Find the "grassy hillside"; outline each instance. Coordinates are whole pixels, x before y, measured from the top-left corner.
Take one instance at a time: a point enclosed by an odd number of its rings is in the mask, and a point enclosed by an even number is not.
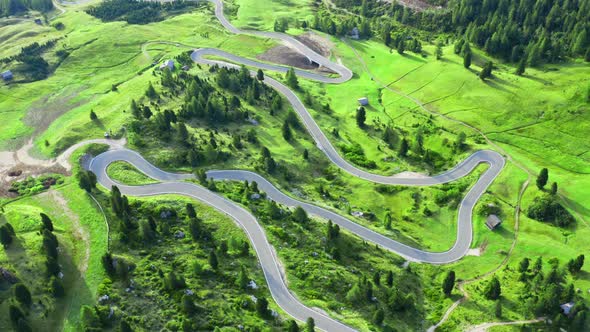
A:
[[[63,23],[66,29],[60,31],[49,27],[37,28],[44,32],[43,38],[58,39],[57,45],[42,56],[49,59],[60,49],[68,50],[69,55],[48,79],[26,84],[0,86],[0,94],[6,97],[0,101],[1,117],[6,120],[0,131],[0,149],[15,148],[34,133],[43,135],[37,136],[36,145],[43,155],[51,156],[74,142],[85,138],[101,136],[106,131],[118,132],[125,117],[124,112],[132,98],[137,98],[142,94],[146,82],[150,80],[152,63],[162,60],[165,50],[175,48],[180,51],[187,51],[194,47],[219,47],[243,55],[262,52],[273,45],[273,41],[266,41],[244,36],[234,36],[225,31],[206,7],[188,14],[177,16],[162,22],[137,26],[119,22],[103,23],[80,11],[68,11],[55,21]],[[32,41],[24,36],[30,35],[30,24],[26,21],[11,28],[11,33],[22,37],[11,41],[10,45],[25,45]],[[3,48],[0,52],[0,58],[13,55],[20,50],[20,46],[13,48]],[[96,111],[100,121],[98,127],[88,123],[90,110]],[[172,45],[162,46],[153,41],[171,41]]]

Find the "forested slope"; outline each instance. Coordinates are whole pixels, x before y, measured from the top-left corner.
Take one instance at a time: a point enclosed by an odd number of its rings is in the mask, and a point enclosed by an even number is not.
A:
[[[28,10],[47,11],[53,8],[53,4],[51,0],[0,0],[0,17],[12,15]]]

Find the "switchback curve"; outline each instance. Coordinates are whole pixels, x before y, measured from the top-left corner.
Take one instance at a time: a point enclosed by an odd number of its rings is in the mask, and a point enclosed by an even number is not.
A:
[[[490,166],[469,191],[460,204],[459,211],[456,242],[449,251],[437,253],[420,250],[395,241],[359,225],[329,210],[290,197],[281,192],[263,177],[253,172],[236,170],[216,170],[207,172],[207,176],[216,180],[256,181],[260,189],[266,192],[269,198],[288,206],[302,206],[308,213],[328,219],[368,241],[375,243],[412,261],[439,264],[449,263],[458,260],[467,253],[472,239],[472,212],[476,203],[503,168],[505,160],[499,153],[489,150],[477,151],[452,169],[439,175],[421,178],[406,177],[402,175],[388,176],[373,174],[360,169],[346,161],[337,151],[315,122],[301,101],[293,91],[278,81],[267,76],[264,81],[284,95],[301,118],[317,145],[336,166],[357,177],[373,182],[392,185],[425,186],[440,184],[454,181],[467,175],[479,164],[486,163]],[[350,327],[304,305],[290,293],[283,279],[273,248],[269,243],[264,231],[253,215],[239,205],[198,185],[183,181],[193,176],[186,174],[176,174],[163,171],[148,162],[136,152],[115,146],[114,149],[95,157],[88,166],[97,176],[98,182],[107,188],[117,184],[122,194],[134,196],[151,196],[165,194],[179,194],[195,198],[223,212],[235,220],[246,232],[257,254],[272,295],[278,305],[294,318],[303,321],[309,317],[314,318],[317,327],[326,331],[353,331]],[[349,69],[318,54],[291,36],[274,32],[242,31],[231,24],[223,14],[223,3],[219,0],[207,0],[215,4],[215,14],[225,28],[234,33],[247,33],[280,40],[292,46],[311,60],[336,73],[337,77],[325,76],[318,73],[296,69],[297,76],[330,84],[344,83],[353,77]],[[203,64],[238,67],[234,64],[205,58],[211,56],[220,57],[239,64],[271,71],[286,72],[288,67],[264,63],[241,57],[214,48],[196,49],[191,56],[194,61]],[[157,184],[138,186],[129,186],[117,183],[108,177],[106,170],[109,164],[118,160],[128,162],[147,175],[162,182]]]

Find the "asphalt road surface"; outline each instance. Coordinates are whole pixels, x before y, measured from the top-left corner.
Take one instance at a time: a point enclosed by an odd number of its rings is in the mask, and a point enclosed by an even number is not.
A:
[[[284,194],[263,177],[253,172],[236,170],[215,170],[207,172],[208,178],[219,180],[257,181],[259,189],[267,193],[268,198],[289,207],[300,206],[310,214],[332,221],[350,232],[412,261],[439,264],[449,263],[461,259],[467,252],[472,240],[472,215],[475,204],[502,170],[506,160],[498,153],[489,149],[476,152],[449,171],[433,176],[416,178],[411,176],[386,176],[369,173],[356,167],[345,160],[332,145],[294,92],[278,81],[266,76],[263,83],[273,87],[286,97],[300,117],[316,144],[337,167],[360,178],[380,184],[415,186],[427,186],[451,182],[466,176],[479,164],[484,163],[490,165],[463,199],[459,206],[456,242],[450,250],[443,252],[428,252],[405,245],[366,228],[336,213],[309,203],[300,201]],[[122,194],[133,196],[152,196],[164,194],[178,194],[192,197],[209,205],[231,217],[244,229],[250,240],[259,260],[274,300],[283,310],[296,319],[304,321],[309,317],[313,318],[318,328],[325,331],[353,331],[352,328],[333,319],[321,312],[305,306],[291,294],[284,280],[274,249],[269,243],[264,231],[252,214],[239,205],[198,185],[184,181],[193,175],[169,173],[156,167],[135,152],[115,145],[112,149],[94,158],[88,168],[95,173],[100,184],[107,188],[117,185]],[[208,0],[215,4],[215,15],[228,31],[238,34],[245,33],[278,39],[296,49],[311,60],[337,74],[333,77],[310,71],[296,70],[297,76],[330,84],[343,83],[352,78],[352,71],[318,54],[291,36],[274,32],[243,31],[235,27],[224,17],[222,3],[218,0]],[[264,63],[234,55],[217,49],[196,49],[191,56],[195,62],[212,65],[235,67],[240,64],[269,71],[286,72],[288,67]],[[136,186],[129,186],[114,182],[106,173],[107,166],[114,161],[124,161],[128,162],[150,177],[162,182],[155,184]],[[229,61],[211,60],[208,56],[220,57]]]

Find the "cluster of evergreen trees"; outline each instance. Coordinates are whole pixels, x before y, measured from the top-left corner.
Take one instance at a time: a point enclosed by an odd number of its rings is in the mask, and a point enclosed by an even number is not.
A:
[[[492,55],[517,64],[523,59],[531,66],[535,66],[543,61],[552,62],[559,61],[567,57],[585,56],[590,61],[590,0],[449,0],[447,6],[441,10],[414,11],[393,1],[392,3],[350,0],[334,0],[337,5],[360,14],[366,23],[365,31],[373,30],[382,31],[384,25],[393,21],[422,30],[436,32],[451,32],[463,37]],[[338,34],[337,23],[333,29],[326,29],[323,25],[320,30],[333,34]],[[370,31],[364,34],[370,35]]]
[[[543,261],[540,256],[533,262],[528,258],[523,258],[519,264],[517,271],[518,273],[518,279],[522,284],[520,298],[523,303],[522,307],[524,311],[533,313],[537,316],[544,316],[550,318],[557,331],[561,327],[568,328],[572,331],[580,331],[584,330],[588,308],[587,310],[584,299],[578,295],[572,282],[567,282],[567,275],[569,271],[574,278],[584,264],[584,256],[581,255],[564,266],[559,266],[559,260],[553,258],[548,261],[550,268],[548,272],[543,272]],[[560,304],[574,302],[575,304],[569,314],[570,319],[561,313]],[[489,285],[486,290],[491,289]]]
[[[140,105],[133,100],[130,109],[135,119],[128,126],[130,140],[134,145],[142,146],[146,137],[151,133],[166,142],[176,142],[179,147],[171,163],[181,166],[197,166],[227,160],[232,149],[241,150],[245,143],[258,144],[258,139],[253,128],[247,131],[245,135],[237,132],[230,133],[232,140],[230,145],[218,138],[219,131],[209,129],[209,134],[192,135],[186,123],[198,121],[206,124],[208,128],[215,128],[219,125],[244,122],[251,117],[244,101],[253,106],[269,109],[270,115],[276,115],[283,107],[283,101],[276,91],[264,84],[264,74],[261,70],[253,77],[247,68],[233,69],[214,66],[210,68],[212,79],[203,79],[197,76],[192,76],[183,71],[173,75],[169,70],[164,70],[161,77],[161,84],[165,89],[159,94],[151,83],[146,92],[150,104]],[[165,97],[180,98],[183,102],[178,110],[160,109],[160,101]],[[292,135],[291,129],[301,129],[296,115],[287,116],[288,135]],[[266,168],[273,171],[277,165],[268,159]]]
[[[216,325],[217,316],[210,313],[219,308],[205,305],[208,301],[189,290],[195,285],[194,278],[200,278],[204,282],[224,283],[229,288],[237,286],[241,292],[252,294],[253,290],[248,286],[251,279],[244,265],[240,265],[237,277],[230,271],[236,260],[250,256],[250,247],[249,242],[231,237],[228,241],[216,238],[215,226],[203,222],[192,203],[187,203],[183,208],[138,201],[126,203],[118,188],[113,187],[109,204],[122,224],[126,222],[122,215],[127,214],[134,226],[128,229],[116,228],[113,239],[124,240],[126,246],[146,251],[153,247],[149,264],[135,264],[128,254],[124,257],[108,252],[102,257],[102,264],[110,279],[101,288],[112,297],[106,300],[113,304],[119,304],[124,310],[104,319],[109,313],[109,305],[83,306],[81,314],[82,324],[85,330],[96,330],[115,327],[114,323],[119,319],[120,331],[133,331],[129,322],[145,327],[147,321],[130,319],[126,314],[135,314],[125,302],[126,295],[117,296],[114,287],[107,291],[114,282],[143,287],[149,286],[153,290],[165,294],[166,299],[176,310],[168,310],[167,315],[178,317],[184,331],[209,330]],[[154,260],[159,258],[164,247],[170,244],[169,240],[173,229],[175,238],[180,229],[187,230],[194,245],[209,249],[206,264],[197,259],[180,265],[178,257],[170,264],[172,268],[167,271],[165,266],[155,265]],[[239,309],[252,311],[265,320],[274,321],[268,299],[255,292],[257,301],[240,301]],[[245,200],[250,200],[253,193],[265,194],[259,192],[256,182],[244,182],[238,195]],[[295,211],[292,215],[292,220],[303,223],[308,220],[306,214]],[[286,322],[286,330],[296,332],[302,329],[297,323],[291,320]],[[304,330],[310,332],[314,331],[314,321],[309,319]],[[143,296],[139,293],[132,295],[134,301]],[[153,295],[149,295],[143,298],[153,302]],[[121,248],[116,242],[112,248]],[[272,324],[284,324],[276,321]]]
[[[87,10],[87,13],[104,21],[114,21],[121,20],[131,24],[145,24],[162,20],[165,16],[165,12],[175,11],[191,7],[196,6],[195,2],[179,0],[164,3],[153,1],[121,0],[108,0],[102,2],[98,5],[92,7]]]
[[[58,40],[54,39],[41,44],[35,42],[22,48],[18,54],[10,57],[0,59],[1,62],[5,63],[18,62],[23,64],[14,70],[17,71],[28,78],[33,81],[41,80],[47,78],[50,72],[50,66],[46,60],[42,56],[43,53],[55,46]]]
[[[0,0],[0,17],[13,15],[30,10],[34,10],[44,12],[51,10],[53,7],[53,2],[50,0]]]

